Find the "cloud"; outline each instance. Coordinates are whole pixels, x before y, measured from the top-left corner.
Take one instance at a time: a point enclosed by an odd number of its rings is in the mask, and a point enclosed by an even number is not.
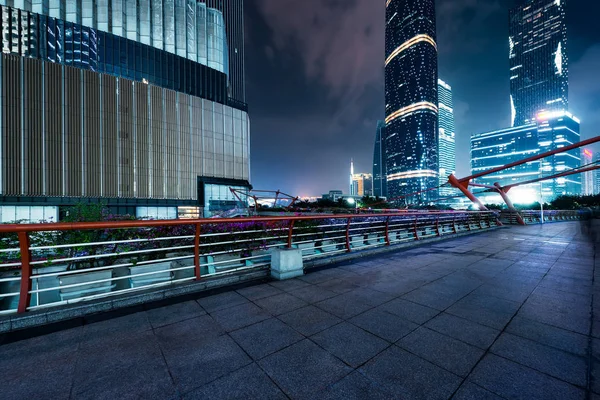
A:
[[[294,48],[300,55],[306,77],[319,83],[328,89],[328,95],[334,98],[348,97],[349,101],[355,101],[366,91],[369,85],[382,85],[383,79],[385,8],[381,5],[374,6],[373,0],[257,0],[256,4],[266,23],[272,31],[275,52],[286,53]]]
[[[457,51],[464,52],[478,52],[484,49],[490,37],[480,34],[485,31],[486,21],[497,13],[506,8],[497,0],[438,0],[436,4],[438,48],[441,54],[453,53]]]
[[[569,96],[570,108],[574,114],[581,118],[582,122],[581,129],[584,138],[600,135],[600,108],[600,81],[598,78],[598,72],[600,69],[600,43],[588,48],[580,59],[569,67],[569,74],[570,78],[569,87]]]

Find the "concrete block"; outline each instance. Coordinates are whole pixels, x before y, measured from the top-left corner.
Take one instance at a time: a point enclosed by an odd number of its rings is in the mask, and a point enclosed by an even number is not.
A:
[[[302,251],[301,249],[277,249],[272,252],[271,259],[271,276],[277,280],[282,280],[289,279],[300,276],[304,274],[303,268]]]

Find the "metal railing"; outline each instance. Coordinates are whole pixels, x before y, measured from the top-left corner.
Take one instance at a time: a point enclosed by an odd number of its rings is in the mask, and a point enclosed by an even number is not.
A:
[[[517,212],[506,210],[502,210],[500,213],[500,221],[505,224],[514,225],[518,225],[517,216],[520,215],[525,223],[526,224],[538,224],[542,222],[542,210],[524,210]],[[570,221],[577,220],[584,218],[586,214],[578,210],[544,210],[543,213],[544,222]]]
[[[69,224],[63,223],[20,225],[0,225],[0,314],[22,312],[199,280],[203,278],[270,267],[272,249],[299,248],[305,260],[424,239],[486,229],[500,225],[495,212],[403,212],[386,214],[333,215],[253,218],[77,223]]]

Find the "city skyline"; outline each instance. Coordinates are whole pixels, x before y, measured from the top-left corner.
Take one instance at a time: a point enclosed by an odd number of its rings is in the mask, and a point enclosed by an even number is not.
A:
[[[345,8],[319,2],[319,8],[292,6],[293,10],[274,1],[248,0],[256,7],[247,7],[248,17],[258,22],[249,27],[249,46],[262,41],[254,54],[249,53],[249,96],[261,101],[253,102],[252,183],[257,188],[286,189],[299,195],[326,192],[331,188],[341,188],[347,176],[347,159],[354,158],[357,170],[370,170],[373,155],[372,151],[375,135],[376,120],[382,119],[383,71],[377,63],[384,55],[382,46],[384,9],[374,10],[370,2],[357,2]],[[453,2],[441,0],[438,4],[438,28],[438,47],[440,54],[440,75],[453,84],[457,138],[457,176],[464,176],[469,173],[468,156],[470,134],[510,126],[508,11],[515,3],[481,2],[475,7],[466,2]],[[598,5],[585,6],[573,2],[568,11],[569,38],[570,110],[582,119],[582,140],[595,135],[592,128],[597,117],[590,112],[598,101],[598,89],[594,79],[594,66],[600,63],[600,34],[593,29],[593,19],[589,15]],[[270,165],[282,163],[285,159],[303,167],[303,172],[320,176],[308,182],[299,179],[300,175],[282,167],[279,177],[271,177],[266,174]],[[289,99],[281,89],[275,91],[266,86],[259,87],[264,75],[282,78],[279,84],[294,91],[294,96]],[[284,153],[277,150],[286,145],[300,150],[302,155]],[[341,32],[330,40],[317,40],[336,30]],[[349,41],[354,43],[355,52],[343,48]],[[344,30],[346,25],[362,28]],[[316,16],[315,9],[320,9],[322,17]],[[328,166],[323,173],[318,170],[323,165]],[[310,151],[309,160],[303,155]]]

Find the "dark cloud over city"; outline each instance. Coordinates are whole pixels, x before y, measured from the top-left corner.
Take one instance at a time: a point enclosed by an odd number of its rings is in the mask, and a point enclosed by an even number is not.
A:
[[[246,23],[247,98],[250,108],[252,142],[251,153],[252,184],[259,189],[280,189],[296,195],[318,195],[332,189],[347,190],[350,158],[354,159],[356,172],[371,172],[376,121],[384,118],[384,47],[385,1],[374,0],[246,0]],[[510,122],[508,48],[508,10],[515,2],[504,0],[437,0],[437,25],[440,77],[453,87],[457,135],[457,175],[466,175],[469,171],[469,139],[471,134],[506,127]],[[594,18],[600,11],[600,3],[584,0],[571,0],[568,10],[570,110],[582,119],[582,138],[600,135],[600,81],[597,77],[600,69],[600,34]]]

